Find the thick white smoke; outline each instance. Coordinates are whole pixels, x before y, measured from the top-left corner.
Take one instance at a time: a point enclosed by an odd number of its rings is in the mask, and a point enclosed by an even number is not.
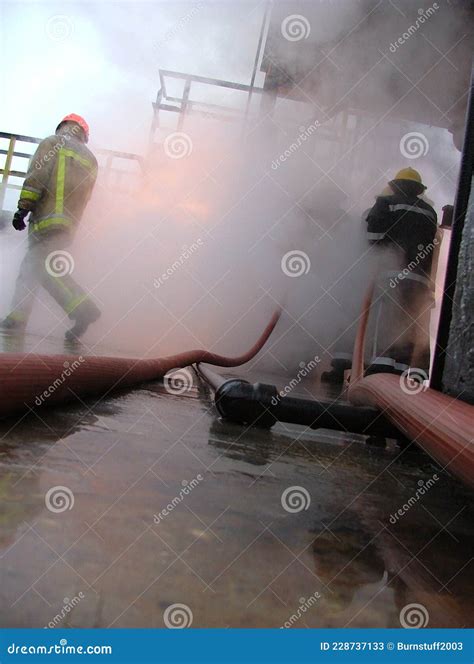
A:
[[[448,131],[391,117],[379,124],[370,116],[361,131],[367,137],[349,151],[343,135],[342,112],[335,112],[331,122],[304,92],[298,101],[280,98],[272,114],[258,115],[259,95],[255,94],[247,125],[190,117],[178,134],[174,114],[165,118],[155,137],[159,144],[152,154],[148,152],[151,106],[158,84],[158,67],[249,83],[264,8],[257,2],[122,3],[35,3],[27,14],[9,5],[3,9],[8,25],[6,50],[18,34],[38,40],[38,26],[45,28],[36,62],[16,58],[4,72],[7,103],[0,109],[2,129],[42,136],[52,131],[59,116],[70,111],[83,113],[91,123],[92,146],[137,152],[147,157],[146,173],[130,175],[122,190],[101,176],[71,252],[75,260],[75,277],[91,292],[104,314],[85,337],[90,350],[155,355],[201,346],[227,352],[242,350],[259,333],[273,308],[284,306],[284,316],[263,360],[277,371],[290,371],[310,357],[350,349],[356,317],[367,281],[376,266],[366,243],[361,215],[397,169],[408,164],[398,144],[407,131],[423,132],[430,150],[413,165],[421,170],[439,214],[441,205],[452,202],[458,156]],[[367,10],[364,4],[326,3],[324,24],[313,25],[312,44],[341,39]],[[2,238],[2,255],[8,256],[3,268],[2,311],[6,311],[22,247],[12,230]],[[61,335],[66,323],[50,314],[56,305],[43,296],[32,320],[32,328],[43,334]],[[224,90],[196,87],[194,97],[244,110],[246,96]],[[383,68],[370,89],[376,107],[381,99],[395,94]],[[21,94],[18,80],[33,79],[35,104],[18,104]],[[350,68],[364,67],[364,48],[351,54]],[[343,84],[328,76],[320,81],[322,93]]]

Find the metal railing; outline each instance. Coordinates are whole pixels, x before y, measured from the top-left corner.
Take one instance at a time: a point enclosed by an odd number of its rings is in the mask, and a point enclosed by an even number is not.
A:
[[[35,137],[27,136],[5,132],[0,132],[0,139],[4,139],[8,142],[6,146],[0,146],[0,155],[5,155],[5,163],[0,169],[0,210],[4,209],[5,197],[8,190],[22,190],[22,183],[10,182],[10,178],[18,178],[23,181],[26,176],[29,162],[33,156],[33,152],[26,152],[27,146],[18,150],[18,143],[32,144],[36,146],[42,139]],[[139,167],[139,176],[143,173],[145,166],[143,157],[137,154],[103,149],[94,150],[99,160],[99,172],[105,179],[106,185],[112,188],[118,187],[130,190],[131,186],[124,186],[124,181],[130,179],[131,172],[116,167],[118,160],[126,160],[136,163]],[[28,160],[24,170],[11,169],[14,158]],[[104,156],[103,164],[101,157]]]
[[[246,93],[248,99],[253,94],[261,94],[266,90],[252,85],[247,85],[219,79],[160,69],[159,74],[160,87],[157,92],[156,99],[153,103],[154,114],[151,133],[151,143],[153,143],[154,130],[159,126],[158,114],[161,110],[173,112],[179,114],[177,130],[182,131],[185,115],[192,113],[209,118],[218,119],[222,121],[233,121],[245,118],[249,110],[249,104],[247,103],[245,109],[238,109],[227,106],[200,101],[191,98],[192,85],[206,85]],[[167,85],[167,79],[180,80],[184,81],[182,96],[175,96],[168,94]]]
[[[194,115],[229,123],[242,123],[242,130],[244,134],[250,115],[250,103],[253,95],[268,96],[267,104],[268,108],[261,106],[259,113],[266,114],[271,114],[271,108],[276,98],[272,90],[254,86],[254,76],[250,85],[175,71],[159,69],[159,86],[153,106],[153,115],[150,132],[149,143],[150,147],[157,145],[155,135],[157,130],[160,126],[160,112],[164,110],[178,115],[177,120],[176,131],[182,131],[185,118],[190,115]],[[359,113],[354,109],[347,107],[344,111],[321,122],[321,127],[318,131],[319,140],[328,141],[336,146],[333,153],[336,162],[351,144],[355,143],[358,127]],[[192,99],[192,93],[193,86],[204,86],[211,88],[229,90],[245,94],[241,107],[230,106]],[[182,81],[181,95],[169,94],[169,87],[178,81]],[[294,100],[306,104],[306,100]],[[354,126],[349,130],[351,119]],[[353,153],[349,151],[349,159]]]
[[[8,145],[6,149],[0,147],[0,154],[6,155],[5,164],[0,170],[1,177],[0,186],[0,210],[3,209],[5,195],[8,188],[13,189],[21,189],[21,185],[17,184],[9,183],[9,178],[13,177],[25,179],[26,171],[11,170],[12,162],[15,157],[30,160],[33,153],[30,153],[16,150],[16,146],[17,142],[31,143],[36,144],[40,143],[40,139],[33,137],[0,132],[0,139],[7,139]]]

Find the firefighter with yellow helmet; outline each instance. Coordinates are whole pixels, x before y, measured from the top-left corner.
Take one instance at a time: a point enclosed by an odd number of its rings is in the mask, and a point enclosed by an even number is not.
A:
[[[389,305],[383,313],[369,372],[386,371],[399,373],[415,368],[427,375],[430,362],[429,329],[431,309],[433,305],[433,290],[430,276],[437,230],[437,215],[432,206],[420,197],[426,189],[419,172],[410,167],[401,169],[389,183],[390,193],[379,197],[367,216],[367,239],[381,250],[385,249],[394,260],[392,270],[381,275],[386,282],[385,289],[386,296],[385,301]],[[387,269],[390,262],[384,263]]]
[[[51,295],[75,323],[66,334],[66,338],[72,341],[83,335],[88,326],[100,317],[100,311],[87,294],[75,281],[70,274],[71,269],[54,270],[54,259],[72,240],[95,184],[97,173],[97,159],[86,146],[89,136],[89,128],[85,120],[79,115],[69,114],[61,120],[54,134],[41,141],[33,157],[20,194],[18,209],[13,218],[13,227],[20,232],[26,228],[25,220],[28,215],[28,249],[22,263],[16,284],[11,313],[0,323],[4,330],[15,331],[24,330],[32,310],[37,289],[40,285]]]

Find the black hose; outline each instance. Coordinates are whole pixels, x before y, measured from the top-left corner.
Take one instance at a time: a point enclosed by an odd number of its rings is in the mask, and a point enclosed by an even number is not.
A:
[[[197,373],[213,388],[216,409],[223,418],[237,423],[270,428],[278,421],[289,423],[304,425],[314,429],[322,428],[388,438],[400,438],[400,432],[384,418],[378,410],[370,407],[359,407],[334,401],[310,400],[285,396],[281,398],[275,386],[261,383],[252,384],[247,381],[237,378],[225,379],[200,363],[196,367]]]

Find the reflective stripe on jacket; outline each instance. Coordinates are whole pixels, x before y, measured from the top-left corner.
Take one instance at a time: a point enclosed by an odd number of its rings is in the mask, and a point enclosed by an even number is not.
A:
[[[45,235],[52,231],[61,231],[68,232],[74,231],[81,218],[94,186],[97,175],[97,160],[87,146],[75,137],[71,128],[65,127],[59,134],[48,137],[40,143],[33,157],[20,194],[19,208],[32,210],[28,232],[38,235]]]
[[[435,211],[428,203],[417,197],[407,197],[400,194],[378,197],[367,217],[367,235],[369,242],[389,245],[399,252],[402,266],[407,266],[411,272],[429,278],[437,228],[437,216]]]

